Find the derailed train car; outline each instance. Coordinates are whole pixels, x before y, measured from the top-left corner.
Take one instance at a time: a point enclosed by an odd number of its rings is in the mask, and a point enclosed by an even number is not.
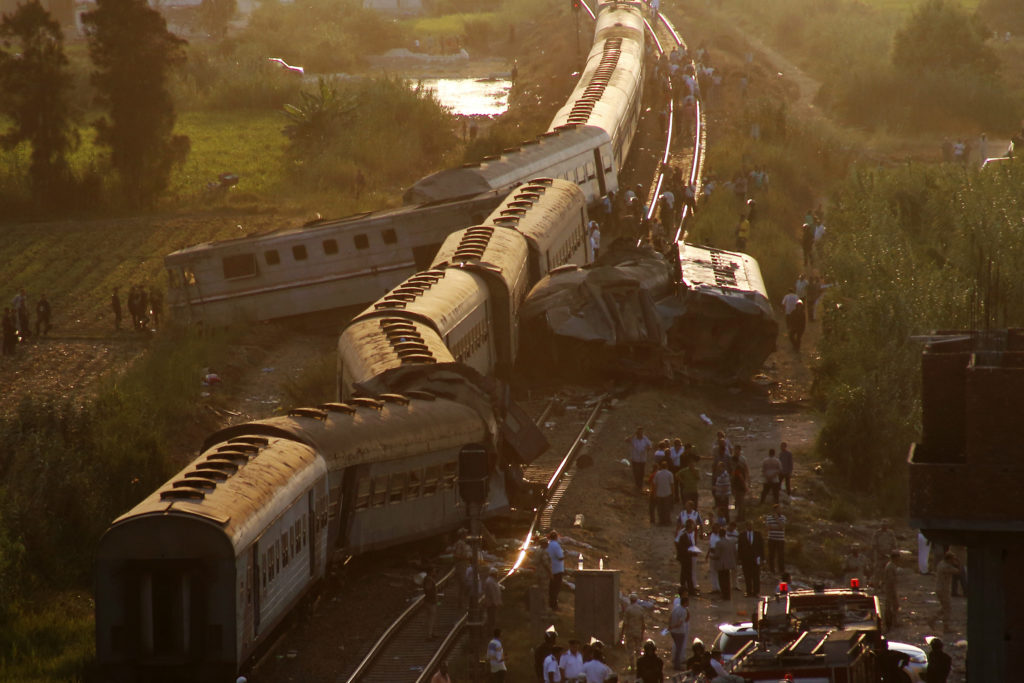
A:
[[[574,262],[587,263],[590,255],[586,233],[587,213],[582,191],[572,182],[554,179],[533,179],[504,200],[481,225],[452,233],[437,252],[429,270],[417,273],[356,317],[342,333],[338,343],[338,394],[343,401],[353,395],[353,387],[394,367],[460,362],[485,375],[492,375],[507,381],[518,354],[520,308],[529,290],[547,269]]]
[[[625,371],[666,376],[707,376],[727,380],[744,380],[757,371],[774,348],[778,330],[757,262],[749,255],[682,243],[671,247],[669,258],[649,247],[616,242],[595,263],[584,267],[566,267],[552,272],[532,290],[522,310],[522,370],[587,374]]]
[[[416,395],[390,395],[382,400],[365,399],[293,411],[289,416],[234,426],[208,438],[201,455],[141,503],[115,521],[100,542],[96,572],[96,643],[102,681],[233,681],[233,676],[324,573],[332,553],[354,554],[455,529],[466,517],[457,492],[458,454],[464,446],[482,446],[489,452],[491,479],[487,516],[508,510],[505,482],[509,462],[498,453],[497,424],[485,401],[455,401],[425,392],[408,392]]]

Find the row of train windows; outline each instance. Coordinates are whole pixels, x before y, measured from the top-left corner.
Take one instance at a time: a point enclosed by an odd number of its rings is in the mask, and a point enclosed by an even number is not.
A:
[[[276,539],[260,555],[261,586],[263,591],[267,590],[268,583],[272,583],[275,579],[289,563],[293,559],[309,544],[308,523],[307,514],[303,514],[302,518],[297,520]]]
[[[222,258],[222,265],[225,279],[232,279],[257,275],[258,269],[255,256],[250,253],[227,256]],[[306,244],[298,244],[291,247],[291,257],[296,262],[306,261],[309,257],[309,251]],[[321,241],[321,250],[325,256],[331,256],[339,253],[339,245],[336,239],[331,238]],[[269,266],[279,265],[281,261],[281,255],[278,249],[270,249],[263,252],[264,263]],[[358,234],[353,236],[353,245],[356,250],[364,250],[370,248],[370,239],[368,234]],[[380,235],[384,244],[392,245],[397,243],[397,235],[394,229],[384,229]]]
[[[456,361],[463,362],[474,354],[479,348],[485,344],[489,336],[489,331],[486,320],[481,320],[476,324],[454,345],[449,344],[450,350]]]
[[[596,177],[596,168],[594,162],[587,162],[584,167],[578,167],[567,171],[559,176],[560,178],[577,183],[579,185],[583,185],[589,180],[594,180]]]
[[[373,477],[363,476],[358,480],[354,509],[358,510],[398,503],[420,497],[433,495],[440,489],[450,489],[454,487],[457,475],[457,462],[447,462],[442,465],[434,465],[411,471],[380,475]]]

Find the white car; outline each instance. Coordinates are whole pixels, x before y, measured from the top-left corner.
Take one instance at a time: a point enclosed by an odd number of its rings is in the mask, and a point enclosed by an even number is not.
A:
[[[909,662],[904,668],[910,676],[911,680],[917,682],[924,682],[924,674],[927,667],[927,654],[922,648],[906,643],[887,640],[886,643],[889,650],[898,652],[907,656]]]

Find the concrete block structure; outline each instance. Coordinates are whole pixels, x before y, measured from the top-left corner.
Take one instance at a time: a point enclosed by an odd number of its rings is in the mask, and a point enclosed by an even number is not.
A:
[[[968,550],[968,681],[1024,681],[1018,658],[1024,650],[1024,526],[1024,444],[1024,420],[1024,329],[944,334],[930,337],[922,355],[922,441],[911,446],[909,457],[909,524],[920,529],[934,543],[966,546]]]

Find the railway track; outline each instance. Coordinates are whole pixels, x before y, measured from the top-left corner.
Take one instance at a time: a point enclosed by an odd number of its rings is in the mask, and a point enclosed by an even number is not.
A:
[[[466,608],[459,605],[456,591],[443,589],[453,581],[454,570],[450,570],[439,582],[439,591],[443,596],[438,604],[436,622],[440,637],[432,640],[426,637],[426,614],[422,595],[415,598],[406,610],[388,627],[353,671],[338,677],[338,683],[423,683],[428,680],[439,664],[460,641],[467,626]],[[544,482],[543,506],[535,510],[530,524],[524,535],[515,560],[499,583],[503,584],[518,573],[526,558],[534,533],[549,528],[551,515],[571,479],[572,467],[582,447],[586,444],[605,403],[605,397],[601,396],[588,405],[584,422],[569,445],[556,456],[543,457],[524,472],[529,481]],[[553,402],[549,401],[536,423],[543,425],[552,411]]]
[[[426,639],[426,617],[422,596],[417,597],[403,613],[388,627],[353,671],[338,678],[338,683],[425,683],[464,635],[467,624],[466,608],[458,605],[455,590],[443,591],[453,579],[454,569],[438,581],[443,597],[437,608],[437,628],[443,635],[438,639]],[[572,479],[573,465],[581,447],[585,445],[604,404],[603,396],[594,402],[578,432],[566,449],[552,449],[563,455],[555,459],[543,458],[523,471],[527,480],[544,486],[544,505],[535,511],[514,563],[501,580],[503,584],[515,577],[527,556],[531,541],[536,533],[550,528],[552,513]],[[704,157],[705,137],[703,108],[698,99],[695,111],[693,148],[673,151],[675,113],[671,110],[664,148],[650,185],[650,219],[656,209],[658,197],[666,180],[664,171],[670,163],[687,164],[690,170],[689,180],[698,190]],[[683,46],[683,41],[663,13],[655,23],[645,22],[659,52],[663,52],[666,45]],[[684,237],[683,225],[690,209],[684,208],[674,234],[675,241]],[[539,426],[544,424],[554,404],[549,402],[537,420]],[[596,15],[585,2],[582,7],[592,19]]]

